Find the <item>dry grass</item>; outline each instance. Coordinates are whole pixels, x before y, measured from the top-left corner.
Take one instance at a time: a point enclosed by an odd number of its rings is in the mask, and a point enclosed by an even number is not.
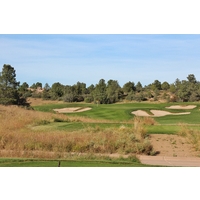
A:
[[[27,99],[27,102],[31,104],[31,106],[35,106],[48,104],[52,103],[53,104],[58,104],[63,103],[63,101],[49,100],[44,100],[41,98],[33,98],[31,97]]]
[[[137,138],[137,139],[141,140],[145,139],[148,135],[147,136],[147,132],[144,126],[147,125],[155,125],[156,123],[154,119],[150,117],[141,117],[135,116],[133,121],[134,123],[134,132]]]
[[[155,125],[157,123],[154,118],[150,117],[145,117],[135,116],[133,120],[134,124],[137,122],[138,123],[142,125]]]
[[[0,106],[0,156],[19,157],[38,157],[45,158],[62,157],[66,152],[91,153],[117,153],[126,154],[135,153],[140,154],[142,153],[147,154],[151,154],[153,148],[148,139],[144,128],[143,127],[144,121],[138,120],[137,125],[133,128],[128,127],[112,128],[103,129],[99,127],[93,128],[89,127],[79,131],[69,133],[65,131],[35,131],[29,128],[30,125],[50,123],[56,120],[65,121],[93,121],[92,119],[73,117],[69,117],[65,115],[59,114],[45,113],[31,110],[27,110],[14,106]]]
[[[188,142],[188,143],[192,144],[194,148],[196,151],[200,151],[200,132],[199,130],[195,130],[188,128],[189,127],[185,124],[179,124],[180,128],[180,132],[179,130],[178,135],[186,138]]]
[[[15,130],[15,131],[26,127],[27,125],[31,124],[35,124],[39,123],[43,121],[49,121],[49,122],[56,118],[56,117],[61,119],[62,120],[78,120],[78,118],[69,119],[67,116],[63,115],[58,115],[49,113],[37,112],[33,110],[28,110],[15,106],[1,106],[0,104],[0,133]]]

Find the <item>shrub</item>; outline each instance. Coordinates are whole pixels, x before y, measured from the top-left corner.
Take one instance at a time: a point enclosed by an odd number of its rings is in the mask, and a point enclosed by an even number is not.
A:
[[[37,122],[36,120],[34,124],[37,125],[46,125],[50,123],[50,121],[46,120],[37,120]]]
[[[86,97],[85,100],[86,103],[92,103],[94,100],[94,98],[92,97]]]
[[[199,151],[200,149],[200,131],[196,130],[189,129],[186,124],[179,124],[180,128],[180,129],[177,134],[180,136],[185,137],[186,137],[187,141],[191,144],[192,144],[196,151]]]
[[[65,120],[58,118],[54,118],[53,121],[56,122],[64,122]]]
[[[128,160],[131,160],[129,161],[134,162],[141,163],[139,159],[136,155],[131,154],[131,155],[128,156]]]
[[[147,135],[147,133],[144,127],[144,125],[143,118],[137,117],[135,117],[134,120],[134,133],[137,139],[139,140],[143,140]]]

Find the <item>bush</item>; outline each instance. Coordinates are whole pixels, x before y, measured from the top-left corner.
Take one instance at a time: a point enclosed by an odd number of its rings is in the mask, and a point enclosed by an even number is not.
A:
[[[50,123],[50,121],[46,120],[41,120],[37,121],[33,124],[38,125],[45,125]]]
[[[179,127],[180,125],[180,129],[177,134],[180,136],[185,137],[186,137],[187,141],[191,144],[192,144],[196,151],[199,151],[200,149],[200,132],[197,130],[193,130],[188,128],[186,124],[180,124]]]
[[[92,103],[94,101],[93,97],[86,97],[85,99],[85,103]]]
[[[58,118],[54,118],[54,120],[52,121],[57,122],[64,122],[65,120]]]

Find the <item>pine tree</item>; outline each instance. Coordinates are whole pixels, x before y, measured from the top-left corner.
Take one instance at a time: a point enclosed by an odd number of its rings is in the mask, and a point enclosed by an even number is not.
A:
[[[3,67],[2,71],[0,74],[0,104],[6,105],[17,104],[18,104],[19,100],[19,96],[18,89],[20,82],[17,82],[16,80],[16,76],[15,69],[10,65],[8,65],[4,64]]]

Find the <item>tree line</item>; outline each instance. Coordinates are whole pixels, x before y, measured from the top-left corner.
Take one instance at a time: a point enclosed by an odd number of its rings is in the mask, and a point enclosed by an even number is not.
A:
[[[91,84],[88,88],[85,83],[78,82],[73,85],[64,85],[58,82],[52,84],[50,87],[47,82],[44,86],[39,82],[35,83],[29,86],[27,82],[20,84],[16,79],[16,72],[14,68],[10,65],[4,64],[2,70],[0,74],[0,104],[9,105],[13,104],[16,105],[28,105],[27,101],[26,101],[28,97],[41,98],[47,100],[62,100],[66,102],[84,102],[88,103],[109,104],[114,103],[126,100],[129,101],[143,101],[152,100],[150,101],[164,100],[168,102],[186,102],[190,101],[191,102],[200,100],[200,82],[196,80],[195,75],[193,74],[189,74],[186,80],[180,80],[177,78],[174,83],[170,83],[166,82],[166,81],[162,83],[158,80],[156,80],[152,83],[146,86],[144,86],[139,82],[135,84],[133,81],[129,81],[121,87],[117,80],[110,80],[106,82],[104,79],[100,79],[97,84]]]

